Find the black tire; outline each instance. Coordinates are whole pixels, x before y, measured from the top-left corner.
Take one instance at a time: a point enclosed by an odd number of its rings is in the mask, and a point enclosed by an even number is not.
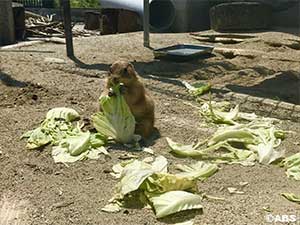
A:
[[[269,27],[271,23],[272,10],[269,6],[264,4],[252,2],[236,2],[232,3],[228,3],[220,4],[215,6],[210,9],[210,16],[211,28],[216,31],[237,31],[237,30],[241,31],[265,29]]]

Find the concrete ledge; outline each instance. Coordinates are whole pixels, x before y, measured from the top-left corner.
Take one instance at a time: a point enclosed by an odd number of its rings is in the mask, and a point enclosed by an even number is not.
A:
[[[270,117],[273,117],[285,120],[290,120],[296,122],[300,122],[300,105],[296,105],[291,103],[284,102],[276,100],[258,97],[233,92],[229,92],[224,95],[224,98],[227,100],[233,101],[236,103],[241,104],[241,110],[251,111],[256,113],[259,114]]]

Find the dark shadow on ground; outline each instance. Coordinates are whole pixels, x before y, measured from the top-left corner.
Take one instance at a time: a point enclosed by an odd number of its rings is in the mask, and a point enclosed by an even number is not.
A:
[[[108,70],[110,65],[108,64],[87,64],[83,62],[75,56],[71,57],[69,57],[79,68],[93,70],[107,71]]]
[[[29,53],[55,53],[55,51],[49,51],[37,50],[33,50],[17,49],[2,49],[0,52],[15,52],[26,53],[24,52]]]
[[[159,221],[160,221],[167,224],[173,224],[182,223],[186,221],[192,220],[198,215],[202,215],[203,213],[202,209],[194,209],[192,210],[187,210],[179,212],[175,214],[170,215],[159,219]]]
[[[203,66],[203,62],[208,58],[210,58],[216,56],[212,54],[212,55],[199,57],[196,59],[188,61],[181,62],[179,61],[174,61],[162,59],[154,59],[153,61],[147,62],[133,62],[133,66],[134,65],[136,70],[139,74],[141,76],[144,78],[149,78],[148,75],[154,75],[166,78],[164,77],[178,78],[187,74],[194,71],[199,70]],[[150,77],[151,80],[154,77]],[[164,79],[160,81],[164,82]]]
[[[8,74],[1,71],[0,72],[0,80],[4,85],[12,87],[18,87],[20,88],[25,87],[29,84],[27,82],[19,81],[13,78]]]
[[[247,94],[254,96],[279,100],[295,104],[300,104],[300,72],[292,71],[282,71],[256,85],[248,87],[236,85],[231,85],[229,84],[225,86],[233,92],[237,92]]]
[[[210,66],[210,63],[206,63],[204,60],[208,57],[206,56],[190,61],[186,62],[177,62],[162,60],[155,60],[148,62],[138,62],[136,61],[132,62],[136,70],[140,76],[146,79],[151,79],[158,80],[162,82],[169,83],[182,86],[181,82],[179,82],[174,79],[168,79],[171,78],[178,78],[197,70],[200,70],[204,65]],[[76,65],[78,67],[84,69],[90,70],[109,71],[110,64],[101,63],[97,64],[87,64],[79,59],[75,56],[70,58]],[[229,67],[233,67],[233,65],[224,65],[227,63],[223,63],[225,68]],[[214,55],[209,56],[214,58]]]

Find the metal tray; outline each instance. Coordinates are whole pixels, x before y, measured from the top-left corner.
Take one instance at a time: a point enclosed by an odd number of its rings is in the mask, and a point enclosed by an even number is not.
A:
[[[179,44],[181,45],[176,45],[164,48],[156,49],[153,51],[155,58],[166,59],[177,61],[185,61],[194,59],[199,57],[202,56],[211,54],[212,50],[213,50],[214,46],[202,45],[191,45]]]

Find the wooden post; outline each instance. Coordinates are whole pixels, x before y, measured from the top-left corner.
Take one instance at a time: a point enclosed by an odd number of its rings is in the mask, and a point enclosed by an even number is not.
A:
[[[73,39],[71,23],[71,15],[70,0],[61,0],[61,6],[63,10],[63,17],[65,33],[66,42],[67,54],[68,57],[73,57],[74,55],[73,43]]]
[[[144,36],[144,47],[148,47],[149,49],[150,45],[150,37],[149,33],[150,33],[149,23],[150,15],[149,16],[150,12],[149,0],[144,0],[143,10],[144,10],[143,22]]]
[[[0,0],[0,46],[3,45],[13,44],[15,41],[15,31],[13,14],[12,5],[12,0]]]

